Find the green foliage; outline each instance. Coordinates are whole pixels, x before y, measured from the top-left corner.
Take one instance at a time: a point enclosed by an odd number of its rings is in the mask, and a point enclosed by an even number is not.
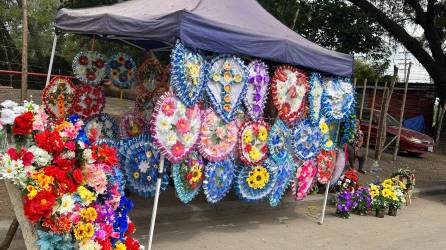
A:
[[[381,64],[375,63],[372,64],[361,60],[355,60],[354,63],[354,68],[353,77],[357,78],[359,82],[363,81],[366,77],[369,80],[373,80],[381,77],[386,67],[383,67]]]

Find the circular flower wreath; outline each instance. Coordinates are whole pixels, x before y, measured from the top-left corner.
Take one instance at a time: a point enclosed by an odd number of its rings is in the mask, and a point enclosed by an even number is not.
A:
[[[158,88],[166,88],[168,85],[169,76],[167,68],[164,68],[154,56],[153,53],[148,52],[144,61],[138,68],[137,71],[137,85],[140,93],[150,93]]]
[[[258,165],[245,167],[240,167],[238,175],[236,181],[235,190],[239,198],[247,202],[255,202],[267,197],[274,187],[277,177],[275,169],[275,165],[273,161],[268,158],[262,165]]]
[[[187,158],[180,163],[172,166],[172,174],[175,186],[176,191],[179,198],[183,203],[187,203],[191,201],[198,193],[202,184],[204,176],[204,162],[202,158],[198,153],[194,151],[187,156]]]
[[[73,84],[68,78],[60,77],[55,77],[51,79],[49,84],[44,88],[42,96],[42,102],[44,103],[46,111],[55,118],[60,118],[73,113],[73,109],[77,99],[77,93],[76,88]]]
[[[270,132],[268,139],[268,148],[271,155],[273,159],[281,159],[287,155],[288,155],[287,145],[288,145],[289,140],[290,132],[288,128],[282,120],[278,119],[277,119],[274,124]]]
[[[208,78],[206,88],[207,93],[215,110],[222,118],[226,122],[233,120],[239,107],[246,90],[247,84],[247,71],[243,61],[238,57],[227,55],[221,55],[213,58],[209,65]]]
[[[114,139],[118,138],[119,132],[117,122],[113,117],[108,114],[104,113],[92,116],[90,119],[89,118],[85,125],[85,129],[84,129],[88,136],[89,135],[93,135],[95,139],[95,141],[101,138],[105,138]],[[94,128],[94,133],[93,131]]]
[[[303,165],[297,169],[292,185],[292,195],[296,201],[303,200],[307,195],[308,191],[310,188],[312,184],[317,171],[316,161],[310,160],[306,161],[305,161]]]
[[[127,187],[130,191],[134,192],[143,197],[152,197],[155,195],[157,178],[158,178],[158,170],[160,162],[160,153],[149,140],[131,145],[127,150],[125,158],[125,174],[127,182]],[[167,165],[165,160],[162,178],[161,191],[167,190],[168,182],[168,176],[166,172]]]
[[[312,125],[309,119],[305,119],[298,122],[293,129],[292,132],[291,144],[298,158],[302,160],[308,160],[316,156],[320,149],[321,132],[320,129]]]
[[[294,176],[296,171],[296,167],[297,167],[292,158],[287,152],[281,159],[277,158],[270,161],[275,163],[275,170],[277,178],[276,182],[268,197],[269,199],[270,206],[275,207],[279,205],[282,199],[284,193],[290,184],[292,179]]]
[[[336,145],[336,144],[332,139],[332,133],[334,129],[335,124],[333,123],[327,124],[327,123],[324,117],[322,117],[319,121],[319,128],[321,132],[321,143],[320,145],[321,149],[328,151],[332,150]]]
[[[220,201],[227,193],[230,189],[235,175],[235,171],[236,167],[232,160],[223,160],[225,161],[215,162],[216,163],[210,162],[205,166],[205,178],[203,182],[203,189],[206,196],[207,201],[211,203],[216,203]]]
[[[231,153],[236,145],[237,141],[238,131],[237,122],[234,120],[229,123],[225,124],[221,118],[213,111],[210,107],[205,113],[201,128],[201,132],[200,139],[198,147],[201,154],[207,159],[214,162],[223,160],[225,158]]]
[[[94,87],[90,85],[82,84],[77,87],[77,102],[73,105],[74,112],[83,118],[87,118],[94,115],[101,113],[104,108],[105,104],[105,98],[102,91],[102,87]]]
[[[164,92],[168,91],[168,88],[158,88],[151,92],[146,92],[141,86],[137,87],[137,94],[135,102],[135,111],[139,112],[148,122],[152,118],[152,114],[157,100],[161,97]]]
[[[120,138],[134,137],[138,136],[149,131],[148,127],[148,123],[144,117],[142,117],[139,113],[133,112],[129,112],[131,113],[126,113],[121,119],[119,128],[120,128]]]
[[[324,86],[325,90],[322,97],[322,112],[329,121],[338,121],[342,119],[349,112],[354,100],[353,88],[349,80],[344,80],[340,78],[325,78],[324,81]]]
[[[185,47],[182,43],[178,42],[173,49],[171,55],[171,63],[172,67],[171,76],[171,86],[180,100],[186,105],[190,106],[198,102],[201,96],[202,90],[207,79],[207,64],[205,58],[200,54],[192,51]]]
[[[135,79],[136,68],[136,64],[130,56],[126,54],[121,52],[117,52],[116,54],[112,55],[109,59],[107,63],[107,74],[112,81],[115,85],[121,88],[129,88]]]
[[[255,60],[248,65],[248,83],[246,95],[244,97],[244,103],[246,108],[251,119],[256,120],[262,117],[268,90],[268,86],[270,79],[269,75],[268,66],[263,62],[259,60]]]
[[[272,81],[272,96],[273,102],[279,113],[280,118],[289,124],[293,124],[303,113],[305,105],[305,96],[308,90],[308,78],[305,72],[302,70],[297,69],[291,66],[279,66],[275,72]]]
[[[122,139],[117,142],[120,165],[124,167],[125,163],[127,151],[130,147],[131,146],[135,144],[139,144],[147,142],[152,140],[149,134],[143,134],[135,137],[131,137]]]
[[[309,83],[310,89],[308,93],[309,109],[309,115],[313,123],[317,124],[319,121],[321,117],[321,108],[323,92],[324,92],[323,83],[321,76],[319,73],[313,72],[310,77]]]
[[[332,150],[328,151],[322,151],[318,154],[317,159],[318,168],[317,169],[318,182],[322,184],[325,184],[329,182],[331,178],[334,169],[335,159],[335,150]]]
[[[244,164],[250,166],[259,164],[263,162],[267,157],[268,151],[267,140],[269,133],[270,128],[269,124],[262,120],[256,121],[246,121],[242,126],[239,132],[239,150],[240,158]]]
[[[106,74],[106,60],[105,56],[95,51],[87,51],[83,52],[79,52],[74,58],[72,64],[73,72],[76,78],[82,82],[92,85],[98,85],[104,78]]]

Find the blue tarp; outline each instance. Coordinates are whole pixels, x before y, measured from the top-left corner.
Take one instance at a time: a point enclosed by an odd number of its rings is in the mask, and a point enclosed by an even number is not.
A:
[[[403,121],[403,127],[417,131],[421,133],[425,133],[425,121],[423,116],[421,115],[415,117],[407,119]]]
[[[270,14],[256,0],[133,0],[113,5],[82,9],[60,9],[56,15],[55,26],[60,32],[104,36],[108,38],[126,41],[148,49],[165,45],[173,45],[178,37],[186,46],[218,53],[226,53],[250,56],[303,67],[335,75],[346,76],[352,76],[353,56],[328,50],[309,41],[284,25]]]

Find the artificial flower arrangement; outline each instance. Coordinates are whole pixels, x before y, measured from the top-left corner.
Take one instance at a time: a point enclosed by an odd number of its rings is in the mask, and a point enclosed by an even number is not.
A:
[[[414,189],[415,183],[416,183],[415,172],[411,170],[407,169],[398,169],[398,171],[397,171],[390,176],[393,178],[395,178],[404,184],[405,188],[402,190],[406,193]]]
[[[88,118],[94,115],[97,115],[101,113],[105,106],[105,97],[102,90],[102,86],[93,86],[85,84],[82,84],[77,86],[76,94],[77,96],[76,102],[73,105],[73,111],[84,119]]]
[[[327,77],[324,80],[324,91],[322,97],[322,112],[330,122],[333,121],[338,121],[342,119],[349,113],[354,102],[354,98],[353,89],[352,85],[349,79]]]
[[[382,190],[390,190],[388,199],[389,215],[396,216],[398,208],[399,209],[406,202],[405,195],[403,190],[406,189],[406,185],[402,182],[395,178],[390,178],[385,180],[384,180],[381,185],[382,185],[384,189]]]
[[[321,117],[321,104],[323,91],[324,91],[322,78],[320,74],[316,72],[313,72],[310,77],[309,84],[308,101],[309,112],[309,116],[313,123],[318,124]]]
[[[77,54],[74,58],[72,64],[73,73],[79,81],[92,85],[99,85],[104,78],[106,74],[106,60],[105,56],[95,51],[82,51]]]
[[[355,169],[347,169],[349,170],[345,171],[343,175],[341,175],[341,176],[337,182],[335,188],[338,192],[340,191],[347,190],[352,193],[353,192],[359,188],[358,181],[358,175]]]
[[[168,67],[164,67],[155,56],[152,52],[147,52],[144,61],[139,65],[136,74],[137,93],[146,93],[151,94],[157,88],[163,88],[168,87],[169,76],[169,72]]]
[[[248,113],[249,117],[254,120],[260,119],[263,115],[268,89],[268,85],[270,80],[269,74],[268,67],[263,61],[257,60],[253,60],[248,66],[248,82],[246,95],[244,97],[244,103]]]
[[[204,170],[205,166],[202,157],[195,151],[191,152],[184,161],[178,164],[173,165],[172,170],[172,174],[175,186],[176,191],[179,198],[183,203],[187,203],[191,201],[198,193],[202,185],[204,177]]]
[[[148,121],[143,116],[136,112],[129,112],[122,116],[119,125],[119,134],[121,138],[136,137],[149,131],[148,126],[149,128]]]
[[[291,145],[297,157],[301,160],[308,160],[314,158],[319,152],[321,148],[321,130],[317,126],[313,125],[309,119],[305,119],[298,121],[295,125],[292,130],[291,141]]]
[[[329,151],[322,151],[316,156],[318,167],[318,175],[317,173],[318,182],[322,184],[326,184],[326,183],[330,182],[331,177],[334,169],[335,158],[336,150],[331,150]]]
[[[22,191],[25,215],[37,228],[38,239],[35,244],[42,249],[54,249],[55,244],[60,249],[139,249],[139,244],[132,236],[135,227],[128,217],[128,213],[132,206],[132,202],[125,197],[122,182],[122,175],[119,168],[116,149],[105,144],[98,145],[94,143],[93,138],[88,138],[83,129],[83,122],[77,117],[70,117],[69,119],[50,124],[39,132],[34,132],[31,142],[27,147],[11,147],[2,155],[0,163],[0,174],[1,178],[11,181]],[[26,126],[26,133],[32,132],[31,126]],[[14,123],[18,122],[17,117]]]
[[[122,52],[118,52],[108,58],[106,71],[108,76],[115,85],[121,88],[129,88],[135,79],[136,71],[136,64],[132,58],[127,54]]]
[[[268,150],[267,140],[268,138],[270,128],[269,124],[262,120],[257,121],[246,121],[242,126],[239,132],[239,148],[240,158],[245,165],[249,166],[256,165],[261,163],[267,158]]]
[[[303,200],[307,195],[313,183],[314,178],[317,172],[317,162],[313,160],[307,160],[299,167],[298,168],[293,179],[292,186],[292,195],[296,201]]]
[[[95,136],[95,140],[101,139],[103,138],[114,139],[118,138],[119,134],[119,130],[118,125],[116,119],[111,116],[111,115],[104,113],[100,113],[100,114],[90,117],[85,123],[85,128],[87,135],[91,133],[95,133],[94,136]]]
[[[232,185],[235,176],[236,166],[233,161],[233,159],[228,159],[223,161],[215,162],[209,162],[205,167],[205,175],[203,183],[203,188],[207,201],[211,203],[216,203],[223,199],[229,191]]]
[[[58,77],[53,77],[47,86],[43,89],[42,96],[42,101],[48,114],[55,118],[62,118],[67,115],[71,115],[74,111],[74,107],[77,102],[78,94],[76,86],[72,83],[70,79],[63,77],[56,76]]]

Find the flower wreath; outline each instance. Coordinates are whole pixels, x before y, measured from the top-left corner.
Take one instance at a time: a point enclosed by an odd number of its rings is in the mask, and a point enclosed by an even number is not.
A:
[[[46,111],[55,118],[60,118],[73,113],[73,109],[75,104],[77,100],[77,93],[76,88],[71,81],[67,78],[57,76],[52,78],[49,84],[44,88],[42,96],[42,101],[45,106]]]
[[[91,135],[95,137],[95,141],[101,138],[106,138],[113,139],[118,138],[119,132],[119,130],[116,119],[115,119],[111,116],[110,115],[105,113],[100,113],[102,114],[95,115],[91,117],[88,120],[85,124],[85,128],[84,129],[87,134],[87,135]],[[95,129],[94,133],[92,129]],[[92,132],[95,134],[91,134]]]
[[[278,118],[277,118],[272,128],[268,137],[268,148],[272,158],[275,159],[281,159],[285,157],[288,155],[288,151],[287,146],[289,144],[289,140],[290,132],[288,128],[283,121]]]
[[[214,162],[223,160],[232,152],[237,143],[238,129],[236,120],[234,120],[226,124],[223,121],[215,112],[213,109],[209,108],[205,112],[201,128],[201,133],[199,142],[198,147],[200,152],[206,159]]]
[[[268,152],[268,148],[267,141],[270,129],[270,125],[263,120],[256,121],[247,121],[243,124],[241,129],[239,131],[239,143],[238,143],[240,158],[244,164],[249,166],[261,164],[267,157]]]
[[[229,122],[234,119],[234,117],[247,88],[247,72],[246,67],[241,59],[238,57],[227,55],[220,55],[212,59],[209,65],[208,75],[207,80],[206,91],[216,112],[220,115],[225,122]]]
[[[334,169],[335,159],[335,152],[336,150],[332,149],[334,150],[326,151],[322,151],[318,154],[317,159],[318,168],[317,169],[318,182],[322,184],[325,184],[329,182],[331,178]]]
[[[306,74],[303,70],[297,69],[291,66],[282,65],[277,68],[272,79],[272,96],[273,102],[279,113],[279,117],[290,125],[294,123],[303,113],[305,105],[305,96],[308,90],[308,78]]]
[[[244,167],[240,167],[239,172],[236,179],[235,190],[238,197],[242,200],[248,202],[254,202],[259,201],[267,197],[273,189],[275,185],[277,179],[275,161],[268,159],[261,165],[250,166]]]
[[[98,85],[104,78],[106,74],[106,60],[105,56],[95,51],[84,51],[78,53],[74,58],[72,64],[73,73],[78,80],[85,83],[92,85]]]
[[[326,117],[329,122],[334,121],[338,121],[342,119],[349,112],[354,100],[353,89],[350,80],[344,80],[340,78],[334,78],[328,77],[324,79],[324,87],[325,89],[322,98],[322,114]]]
[[[329,151],[333,149],[336,145],[332,138],[335,125],[335,123],[333,123],[327,124],[325,117],[322,117],[319,121],[319,128],[321,132],[321,142],[320,146],[322,150]],[[333,136],[336,138],[336,135]]]
[[[211,203],[216,203],[220,201],[227,193],[230,189],[235,175],[235,171],[236,167],[232,160],[233,159],[212,163],[214,162],[210,162],[206,165],[205,170],[205,178],[203,182],[203,189],[206,196],[207,201]]]
[[[296,168],[297,167],[293,159],[289,154],[285,154],[281,159],[277,158],[272,160],[275,165],[275,170],[277,178],[275,184],[268,197],[270,206],[277,207],[280,203],[282,199],[283,195],[285,191],[289,186],[293,177],[295,176]]]
[[[86,84],[82,84],[77,87],[77,102],[73,105],[74,112],[83,118],[87,118],[97,114],[101,113],[105,106],[105,98],[102,91],[102,87],[96,87]]]
[[[310,89],[308,93],[309,111],[309,118],[310,116],[312,122],[316,124],[318,124],[321,117],[321,108],[323,92],[324,92],[323,83],[321,76],[319,73],[313,72],[310,77],[309,83]]]
[[[154,142],[166,158],[173,163],[179,163],[186,157],[188,153],[192,151],[200,136],[200,129],[202,122],[202,113],[200,107],[196,104],[187,108],[171,91],[169,91],[159,98],[155,106],[155,108],[151,122],[151,133],[154,139]]]
[[[172,175],[176,191],[179,198],[183,203],[187,203],[191,201],[198,193],[202,185],[203,180],[204,176],[204,162],[201,156],[195,151],[194,151],[188,155],[185,160],[178,164],[172,165]]]
[[[120,161],[120,165],[124,167],[125,163],[127,151],[129,147],[135,144],[139,144],[147,142],[152,140],[149,134],[143,134],[135,137],[131,137],[122,139],[117,142],[119,159]]]
[[[127,184],[126,187],[133,192],[144,197],[152,197],[155,195],[157,178],[158,178],[158,169],[160,162],[160,153],[150,141],[144,141],[146,142],[141,142],[131,145],[127,150],[125,160],[125,172]],[[166,160],[165,163],[162,178],[161,191],[167,190],[168,182],[168,176],[166,172],[167,166]]]
[[[346,162],[346,156],[344,150],[337,150],[336,160],[334,168],[330,182],[330,186],[331,186],[335,185],[341,176],[345,168]]]
[[[189,106],[196,104],[202,96],[201,94],[208,74],[207,69],[207,64],[205,59],[201,54],[192,51],[187,48],[181,43],[177,42],[171,53],[171,63],[172,67],[171,76],[171,86],[180,100],[186,105]]]
[[[147,53],[144,61],[138,68],[136,74],[137,81],[138,93],[150,93],[158,88],[165,88],[168,86],[169,76],[167,68],[164,68],[160,63],[154,56],[153,53]]]
[[[113,83],[117,86],[121,88],[129,88],[135,79],[136,68],[136,64],[130,56],[126,54],[121,52],[117,52],[108,59],[107,66],[107,74]]]
[[[119,128],[120,132],[120,138],[135,137],[145,133],[149,132],[148,124],[147,120],[138,113],[136,112],[129,112],[124,115],[121,119]]]
[[[317,171],[316,161],[312,160],[308,160],[304,162],[302,166],[298,168],[295,174],[295,178],[293,179],[292,188],[292,195],[296,201],[302,200],[306,197],[309,190],[312,184]]]
[[[292,130],[292,134],[291,143],[293,149],[298,158],[302,160],[308,160],[316,156],[320,149],[321,132],[320,129],[312,125],[309,119],[305,119],[298,122]]]
[[[357,127],[357,123],[356,122],[357,118],[355,110],[356,105],[354,104],[353,104],[349,111],[345,116],[343,119],[342,126],[342,133],[341,144],[343,145],[355,138],[356,134]]]
[[[141,86],[137,87],[137,94],[135,102],[135,111],[139,112],[143,116],[147,119],[146,120],[150,121],[156,102],[161,96],[164,92],[168,91],[169,89],[164,86],[164,87],[157,88],[151,92],[147,92],[143,90]]]
[[[255,60],[248,65],[248,78],[247,91],[244,97],[244,103],[249,115],[251,119],[256,120],[262,117],[268,91],[268,86],[270,79],[269,75],[268,66],[263,62],[259,60]]]

